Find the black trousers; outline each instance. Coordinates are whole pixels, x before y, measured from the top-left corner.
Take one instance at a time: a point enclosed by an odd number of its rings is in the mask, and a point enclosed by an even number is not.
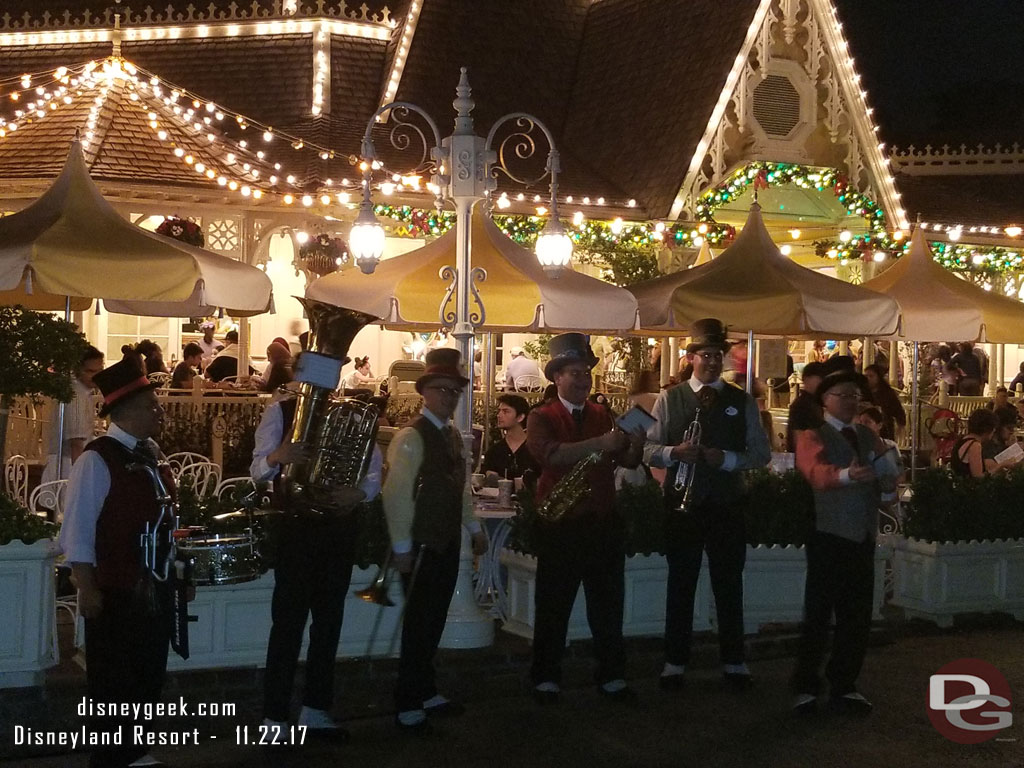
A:
[[[617,521],[601,521],[585,518],[560,521],[554,524],[538,525],[538,549],[535,600],[535,626],[531,675],[534,683],[561,682],[561,662],[565,647],[569,618],[581,582],[586,598],[588,623],[593,637],[596,660],[595,681],[600,684],[625,677],[625,650],[622,633],[624,594],[624,531]]]
[[[835,614],[835,632],[832,653],[826,670],[831,696],[840,696],[854,691],[867,649],[871,623],[874,579],[874,543],[871,538],[859,543],[826,533],[815,532],[807,543],[807,575],[805,593],[804,620],[798,662],[792,681],[793,692],[818,695],[822,688],[820,672],[826,646],[830,620]]]
[[[288,721],[292,690],[307,619],[312,616],[306,660],[303,705],[328,712],[333,706],[336,655],[343,618],[344,604],[350,584],[357,526],[355,515],[329,517],[291,516],[281,521],[272,604],[272,625],[268,645],[264,685],[264,716],[272,720]]]
[[[103,608],[98,617],[85,620],[87,692],[95,703],[152,703],[159,700],[166,670],[170,635],[169,611],[156,615],[144,607],[132,590],[103,590]],[[133,746],[132,727],[138,723],[131,718],[91,718],[90,724],[92,731],[100,733],[114,733],[120,726],[123,738],[121,746],[96,747],[91,751],[89,765],[93,768],[123,768],[149,751],[146,746]],[[166,603],[168,596],[164,590],[158,590],[159,598]]]
[[[716,602],[720,656],[723,664],[741,664],[744,660],[743,595],[743,571],[746,553],[745,528],[741,504],[719,504],[713,501],[704,501],[685,514],[670,509],[667,513],[666,528],[668,573],[666,604],[665,659],[670,664],[687,665],[690,659],[695,594],[704,552],[708,555],[710,579]]]
[[[446,623],[448,611],[458,576],[461,536],[442,552],[427,548],[423,550],[415,581],[411,581],[412,573],[403,575],[406,604],[402,628],[399,667],[395,693],[396,708],[399,712],[422,709],[424,702],[438,694],[433,661]],[[414,555],[420,552],[420,542],[414,542]]]

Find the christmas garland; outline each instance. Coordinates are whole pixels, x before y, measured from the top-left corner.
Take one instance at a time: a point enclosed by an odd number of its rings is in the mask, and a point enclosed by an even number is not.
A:
[[[298,255],[302,268],[320,276],[326,275],[339,269],[348,263],[349,255],[346,242],[339,238],[333,238],[329,235],[322,233],[314,235],[299,247]]]

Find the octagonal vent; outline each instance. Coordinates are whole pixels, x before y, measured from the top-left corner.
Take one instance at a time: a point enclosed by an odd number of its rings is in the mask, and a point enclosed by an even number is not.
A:
[[[787,76],[775,74],[769,74],[753,89],[752,110],[754,117],[766,135],[772,138],[787,138],[800,122],[800,95]]]

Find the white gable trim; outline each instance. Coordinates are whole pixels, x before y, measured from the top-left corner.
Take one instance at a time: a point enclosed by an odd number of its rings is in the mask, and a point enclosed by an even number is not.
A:
[[[866,103],[866,93],[859,85],[860,77],[855,71],[853,58],[842,32],[842,26],[831,0],[805,0],[813,16],[823,43],[823,51],[811,53],[813,70],[817,72],[817,56],[827,55],[836,74],[838,85],[849,108],[849,118],[853,127],[853,138],[859,146],[870,176],[877,184],[878,203],[883,209],[891,226],[905,228],[910,226],[899,200],[888,158],[877,138],[877,129],[870,116],[872,111]],[[769,35],[766,26],[777,21],[770,13],[774,0],[763,0],[757,10],[700,142],[697,146],[684,179],[671,208],[670,218],[680,218],[690,190],[698,194],[703,190],[694,189],[728,107],[742,81],[742,77],[752,50],[760,37]],[[791,24],[794,8],[784,8],[787,25]]]
[[[685,177],[670,210],[669,219],[677,219],[682,214],[686,199],[685,191],[691,188],[704,162],[712,141],[747,63],[751,51],[757,39],[773,0],[762,0],[749,26],[743,44],[735,59],[726,81],[725,85],[713,110],[704,133],[695,150]]]

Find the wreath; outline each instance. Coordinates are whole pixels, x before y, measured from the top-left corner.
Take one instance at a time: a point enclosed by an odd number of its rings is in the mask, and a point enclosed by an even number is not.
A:
[[[301,268],[320,276],[333,272],[348,264],[349,256],[346,242],[342,239],[321,233],[311,236],[307,242],[301,245],[298,252]]]
[[[158,234],[172,238],[196,247],[203,247],[205,240],[201,229],[195,221],[174,216],[166,218],[155,230]]]

